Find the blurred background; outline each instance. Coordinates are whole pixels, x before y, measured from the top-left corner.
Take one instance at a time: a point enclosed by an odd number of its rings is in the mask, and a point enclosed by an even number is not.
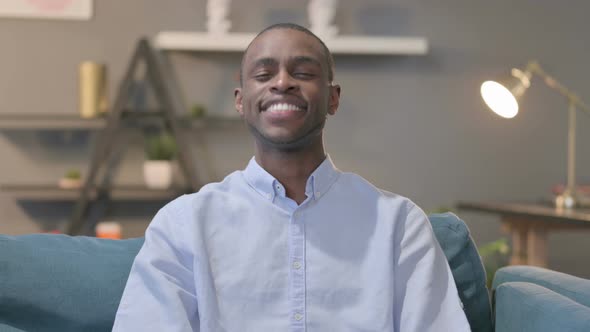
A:
[[[466,221],[478,246],[503,238],[498,217],[454,209],[458,201],[528,201],[551,200],[553,187],[566,180],[567,106],[563,98],[537,80],[521,103],[521,112],[513,120],[502,119],[488,110],[479,95],[480,84],[536,59],[548,71],[578,93],[582,99],[590,100],[590,66],[586,66],[590,50],[587,33],[589,1],[511,1],[339,0],[334,21],[341,35],[423,37],[429,45],[426,55],[335,55],[336,81],[343,87],[339,112],[328,120],[325,138],[329,154],[339,169],[358,173],[379,187],[411,198],[427,212],[450,208]],[[122,0],[94,0],[91,19],[79,20],[41,19],[0,17],[0,115],[79,116],[79,63],[92,60],[106,65],[108,96],[111,105],[139,39],[170,30],[205,31],[207,17],[205,0]],[[196,163],[209,165],[215,170],[202,177],[207,181],[217,181],[234,170],[243,169],[253,154],[253,144],[245,127],[237,121],[233,105],[233,89],[238,85],[237,76],[241,56],[240,52],[170,52],[166,55],[175,73],[187,107],[201,106],[208,116],[234,119],[234,124],[199,127],[192,138]],[[78,169],[84,178],[99,130],[75,129],[66,130],[4,129],[0,132],[0,185],[56,184],[68,170]],[[21,234],[61,230],[72,213],[72,201],[39,201],[16,199],[9,190],[0,191],[0,234]],[[309,26],[305,2],[281,0],[232,1],[228,16],[232,32],[256,33],[270,24],[287,21]],[[551,233],[549,239],[549,268],[587,278],[590,274],[588,231]],[[165,202],[115,202],[105,219],[121,224],[124,237],[141,236],[154,214]],[[115,184],[143,184],[142,165],[145,159],[143,136],[131,131],[124,140],[128,144],[114,179]],[[578,114],[578,183],[590,184],[590,115]]]

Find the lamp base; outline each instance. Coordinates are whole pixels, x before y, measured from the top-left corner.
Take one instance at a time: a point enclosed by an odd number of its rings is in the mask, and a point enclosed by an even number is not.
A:
[[[567,190],[560,195],[558,195],[555,199],[555,204],[556,208],[563,209],[570,209],[575,207],[579,204],[574,194]]]

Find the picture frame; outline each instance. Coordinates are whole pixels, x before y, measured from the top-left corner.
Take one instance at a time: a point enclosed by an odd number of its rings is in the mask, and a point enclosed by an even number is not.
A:
[[[53,19],[76,20],[88,20],[92,18],[93,10],[93,4],[92,0],[2,0],[0,3],[0,18],[20,18]]]

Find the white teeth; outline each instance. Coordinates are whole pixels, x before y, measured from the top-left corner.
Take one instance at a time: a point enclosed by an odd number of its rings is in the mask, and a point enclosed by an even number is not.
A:
[[[295,105],[284,103],[276,103],[278,104],[274,104],[267,108],[267,111],[272,112],[276,112],[295,111],[301,111],[303,110],[299,107]]]

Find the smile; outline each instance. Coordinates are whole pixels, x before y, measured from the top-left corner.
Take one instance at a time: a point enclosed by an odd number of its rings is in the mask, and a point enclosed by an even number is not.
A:
[[[304,111],[304,109],[296,105],[291,104],[287,103],[275,103],[277,104],[273,104],[266,109],[266,112],[274,113],[291,112],[299,112]]]

